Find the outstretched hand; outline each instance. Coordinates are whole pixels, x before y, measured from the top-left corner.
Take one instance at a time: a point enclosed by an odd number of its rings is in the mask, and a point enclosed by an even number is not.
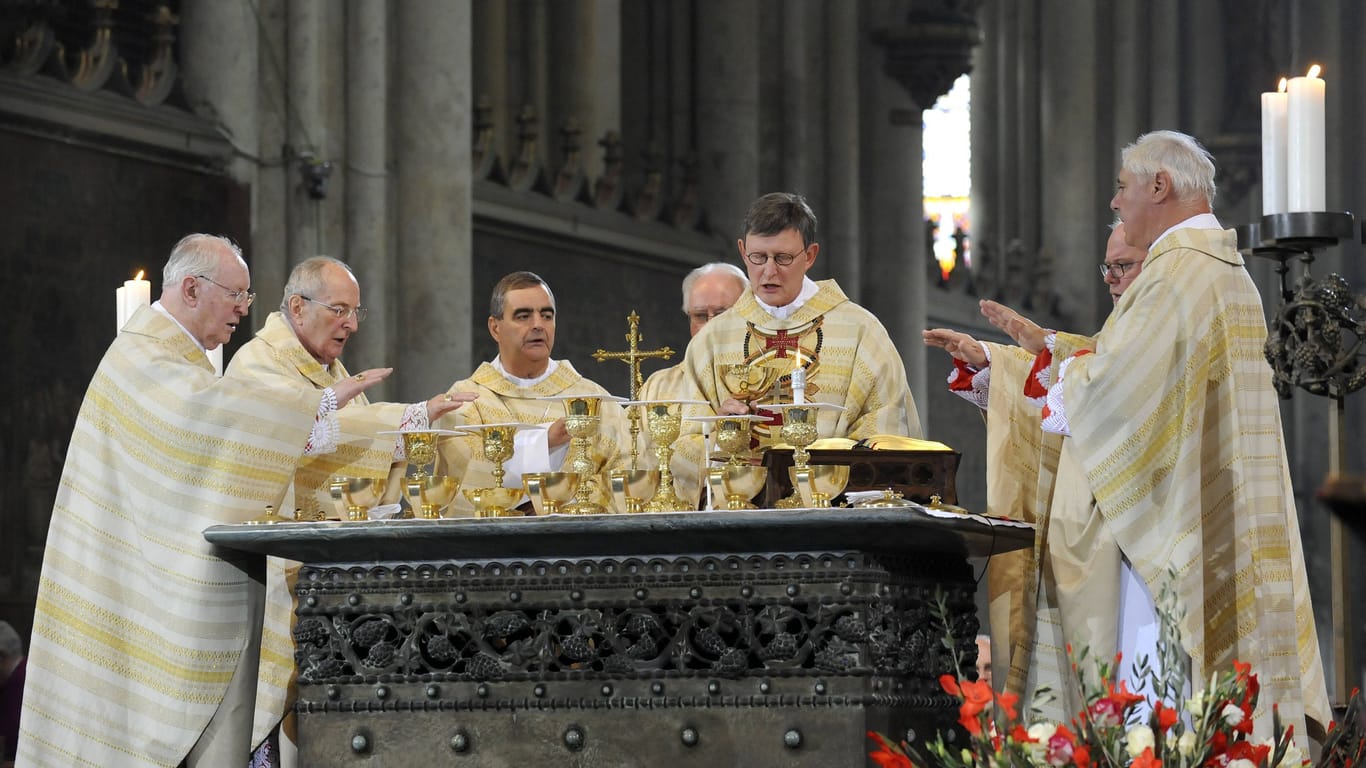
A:
[[[1049,332],[1013,310],[997,302],[983,299],[979,304],[982,314],[995,326],[1007,334],[1021,347],[1030,353],[1037,355],[1045,349],[1045,338]]]
[[[334,383],[331,387],[337,399],[337,408],[343,407],[358,395],[387,378],[393,371],[393,367],[370,369],[360,372]]]
[[[921,333],[926,346],[938,347],[943,349],[956,359],[976,368],[982,368],[987,364],[988,360],[980,342],[968,334],[948,329],[939,328],[926,330]]]
[[[443,416],[478,398],[479,393],[452,391],[439,394],[429,399],[426,404],[429,423],[432,423]]]

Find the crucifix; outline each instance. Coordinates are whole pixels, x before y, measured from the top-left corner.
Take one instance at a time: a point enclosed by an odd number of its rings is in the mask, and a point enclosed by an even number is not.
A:
[[[619,352],[612,352],[600,348],[591,355],[597,361],[618,360],[628,365],[630,373],[629,395],[631,400],[636,400],[644,382],[640,372],[640,365],[643,360],[652,359],[670,360],[675,351],[667,345],[655,350],[640,350],[639,345],[643,338],[638,330],[639,320],[637,313],[633,310],[627,317],[629,329],[625,337],[628,343],[628,350]],[[631,469],[636,470],[638,453],[637,445],[640,428],[640,415],[638,406],[634,406],[629,409],[631,444]]]

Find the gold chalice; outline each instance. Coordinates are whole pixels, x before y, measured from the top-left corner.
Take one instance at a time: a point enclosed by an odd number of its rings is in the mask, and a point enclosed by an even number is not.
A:
[[[777,404],[761,406],[766,410],[782,411],[783,423],[778,434],[782,440],[793,447],[793,465],[790,469],[790,476],[793,480],[794,488],[793,493],[775,503],[775,508],[799,508],[812,505],[808,502],[815,500],[816,488],[811,488],[811,499],[805,498],[801,488],[811,486],[811,468],[808,464],[810,455],[806,448],[818,439],[817,417],[820,410],[843,410],[842,406],[823,403],[804,403],[800,404]],[[821,475],[831,482],[820,481],[824,490],[832,487],[838,475],[838,471]],[[844,480],[839,483],[839,489],[825,499],[827,507],[830,498],[842,491],[848,479],[848,467],[844,467]],[[803,478],[799,484],[797,477]]]
[[[647,427],[652,439],[658,463],[659,483],[653,496],[644,504],[643,511],[652,512],[686,511],[693,508],[692,504],[687,503],[677,495],[670,465],[673,452],[673,445],[681,431],[681,404],[676,401],[641,401],[646,409]]]
[[[518,428],[526,425],[518,423],[502,423],[498,424],[468,425],[465,428],[480,439],[482,457],[493,463],[493,487],[466,489],[462,492],[476,509],[475,517],[482,518],[521,515],[514,510],[522,494],[521,488],[503,488],[505,473],[504,462],[513,455],[515,434]]]
[[[624,513],[638,513],[644,511],[644,504],[655,494],[660,482],[660,470],[632,470],[618,469],[609,471],[609,478],[612,498],[617,512]]]
[[[528,473],[523,475],[523,486],[532,503],[537,516],[560,513],[563,505],[573,499],[583,477],[579,472],[551,472],[547,473]]]
[[[377,505],[383,496],[387,483],[387,477],[348,477],[338,476],[331,478],[329,485],[330,494],[341,518],[352,521],[363,521],[368,519],[368,510]]]
[[[565,428],[571,438],[571,469],[581,477],[572,500],[561,506],[561,511],[567,514],[601,514],[608,511],[594,498],[598,485],[596,466],[591,453],[592,440],[598,434],[601,425],[600,406],[604,399],[618,401],[617,397],[594,395],[563,396],[565,411]]]

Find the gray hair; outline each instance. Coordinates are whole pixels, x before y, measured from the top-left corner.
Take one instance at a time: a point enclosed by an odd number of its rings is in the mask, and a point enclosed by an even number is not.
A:
[[[162,287],[175,285],[187,277],[202,275],[212,278],[216,276],[220,256],[218,247],[227,247],[238,259],[242,259],[242,251],[232,240],[224,236],[195,233],[186,236],[176,243],[163,270]]]
[[[684,314],[688,314],[691,310],[689,305],[692,288],[700,278],[706,275],[719,272],[735,278],[743,291],[749,284],[745,272],[735,265],[724,262],[713,262],[698,267],[689,272],[682,282],[682,309]]]
[[[1154,131],[1143,135],[1122,151],[1122,167],[1136,178],[1145,180],[1154,178],[1159,171],[1166,171],[1171,179],[1173,193],[1179,202],[1195,202],[1201,200],[1212,207],[1216,192],[1214,177],[1216,170],[1211,154],[1193,137],[1176,131]]]
[[[513,290],[518,290],[538,286],[544,288],[554,308],[556,304],[554,295],[549,285],[538,275],[529,271],[517,271],[504,276],[495,286],[492,292],[490,300],[490,317],[502,319],[505,308],[506,294]]]
[[[329,265],[335,265],[343,269],[355,279],[354,273],[346,263],[329,256],[319,255],[308,258],[294,267],[289,276],[281,300],[280,309],[282,313],[288,314],[288,301],[291,295],[316,296],[323,292],[325,288],[323,273]]]
[[[20,637],[11,624],[5,621],[0,621],[0,658],[16,658],[23,655],[23,646]]]

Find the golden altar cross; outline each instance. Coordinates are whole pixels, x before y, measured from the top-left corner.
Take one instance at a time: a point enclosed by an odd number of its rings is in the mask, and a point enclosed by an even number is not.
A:
[[[636,400],[643,384],[643,379],[640,372],[640,362],[649,359],[670,359],[675,351],[667,345],[655,350],[640,350],[639,345],[643,338],[639,332],[639,315],[633,310],[628,317],[629,330],[625,337],[628,343],[628,350],[620,352],[612,352],[600,348],[591,355],[598,363],[610,360],[620,360],[630,367],[630,399]]]
[[[612,352],[600,348],[591,355],[598,362],[618,360],[627,364],[630,371],[629,395],[631,400],[636,400],[643,385],[643,379],[640,372],[640,363],[647,359],[670,359],[675,352],[667,345],[655,350],[642,350],[638,347],[643,338],[639,332],[639,315],[633,310],[627,317],[629,329],[625,337],[628,343],[628,350],[620,352]],[[627,411],[630,423],[631,449],[630,469],[637,469],[638,451],[638,437],[641,430],[640,422],[641,418],[639,406],[633,406]]]

